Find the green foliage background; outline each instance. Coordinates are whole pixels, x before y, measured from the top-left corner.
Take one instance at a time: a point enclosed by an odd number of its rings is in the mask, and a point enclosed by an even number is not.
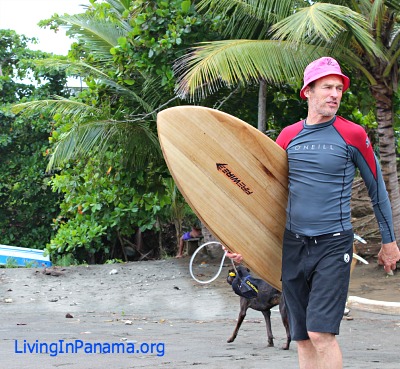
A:
[[[195,2],[184,0],[108,0],[99,3],[95,1],[82,15],[55,17],[41,22],[51,28],[68,27],[68,33],[78,39],[69,52],[68,58],[53,56],[46,63],[43,59],[50,56],[43,53],[30,51],[26,45],[28,38],[0,29],[1,96],[0,127],[1,172],[0,185],[0,217],[1,243],[36,248],[46,248],[55,263],[103,262],[114,259],[127,259],[126,248],[134,248],[134,259],[174,254],[176,250],[166,247],[171,241],[165,230],[172,225],[176,233],[172,242],[175,247],[182,230],[193,222],[194,215],[174,186],[156,141],[156,115],[158,110],[168,106],[193,103],[175,95],[176,78],[173,71],[176,60],[185,55],[190,47],[200,42],[223,39],[226,25],[219,16],[211,13],[201,14],[195,10]],[[282,127],[306,117],[307,105],[298,96],[298,86],[270,84],[267,89],[267,134],[275,138]],[[225,111],[257,126],[258,84],[225,88],[197,103]],[[376,121],[373,102],[364,78],[356,76],[352,79],[351,92],[343,98],[340,114],[366,127],[371,137],[375,136]],[[46,173],[48,158],[60,142],[75,128],[77,132],[85,123],[87,138],[103,137],[97,144],[70,157],[50,173]],[[22,115],[14,115],[7,109],[12,103],[48,100],[55,95],[70,99],[51,103],[57,108],[41,108]],[[63,88],[68,74],[80,76],[88,88],[74,93]],[[46,80],[45,84],[21,84],[11,77],[26,78],[28,71],[33,71],[33,81]],[[400,104],[398,98],[395,102],[398,126]],[[78,135],[70,140],[71,146],[83,137]]]
[[[40,113],[33,113],[24,118],[16,116],[9,111],[10,104],[24,100],[39,98],[47,95],[52,86],[58,86],[52,92],[62,93],[65,74],[44,74],[38,70],[32,69],[30,61],[44,58],[49,55],[39,51],[28,50],[27,43],[34,40],[24,36],[17,35],[14,31],[6,30],[0,30],[0,65],[2,73],[0,79],[0,173],[0,240],[2,244],[33,248],[44,249],[52,234],[52,230],[49,226],[52,218],[57,215],[59,196],[51,191],[47,184],[49,178],[45,171],[47,159],[46,154],[49,147],[48,138],[52,128],[50,119]],[[39,76],[52,83],[42,86],[35,84]],[[32,71],[31,83],[18,80],[27,78],[28,71]]]

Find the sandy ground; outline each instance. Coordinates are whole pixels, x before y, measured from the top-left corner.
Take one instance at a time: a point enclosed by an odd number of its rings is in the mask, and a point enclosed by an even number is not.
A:
[[[272,327],[275,338],[275,347],[267,347],[265,324],[261,312],[249,311],[235,342],[226,343],[234,328],[239,310],[239,300],[225,280],[230,265],[227,261],[219,278],[210,284],[199,284],[191,278],[188,269],[189,258],[140,262],[112,265],[101,265],[58,268],[51,274],[46,274],[40,269],[0,269],[0,305],[2,320],[0,331],[1,368],[59,368],[72,369],[111,368],[115,369],[136,368],[212,368],[225,369],[298,368],[295,342],[287,352],[280,349],[285,341],[285,333],[277,309],[272,312]],[[345,368],[362,369],[398,369],[400,360],[400,316],[371,313],[352,309],[349,320],[343,320],[339,339],[343,352]],[[357,266],[352,278],[350,295],[389,301],[400,301],[400,272],[389,278],[376,264]],[[208,259],[195,270],[196,275],[212,275],[219,267]]]

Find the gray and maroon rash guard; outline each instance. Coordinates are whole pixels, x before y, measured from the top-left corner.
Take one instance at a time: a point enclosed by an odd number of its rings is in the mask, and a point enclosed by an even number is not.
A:
[[[392,220],[392,214],[389,200],[378,162],[365,131],[362,127],[337,115],[329,122],[313,125],[308,125],[303,121],[298,122],[283,129],[276,142],[287,151],[289,168],[289,195],[287,209],[287,220],[286,227],[292,232],[307,236],[315,236],[352,229],[350,203],[353,179],[358,168],[367,188],[379,226],[383,243],[395,241]]]

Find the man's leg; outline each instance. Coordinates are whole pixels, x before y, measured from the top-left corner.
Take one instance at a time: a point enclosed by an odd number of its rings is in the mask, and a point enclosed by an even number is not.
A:
[[[302,341],[297,341],[297,347],[299,364],[299,368],[302,369],[318,369],[317,356],[316,351],[313,345],[310,340],[300,340]]]
[[[308,332],[310,340],[298,341],[298,352],[300,369],[342,369],[343,366],[342,361],[342,354],[335,335],[328,333]]]
[[[176,258],[181,258],[183,256],[184,240],[182,235],[179,240],[179,243],[178,252],[176,256]]]

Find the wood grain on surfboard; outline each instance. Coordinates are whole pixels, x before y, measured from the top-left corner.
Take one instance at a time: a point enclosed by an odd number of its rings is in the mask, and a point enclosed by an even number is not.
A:
[[[217,239],[231,250],[242,254],[245,262],[253,272],[276,288],[281,289],[281,266],[282,240],[286,217],[285,211],[287,200],[287,159],[286,152],[267,136],[252,126],[233,116],[213,109],[196,106],[180,106],[161,111],[157,118],[158,135],[165,159],[171,173],[179,189],[197,216]]]

